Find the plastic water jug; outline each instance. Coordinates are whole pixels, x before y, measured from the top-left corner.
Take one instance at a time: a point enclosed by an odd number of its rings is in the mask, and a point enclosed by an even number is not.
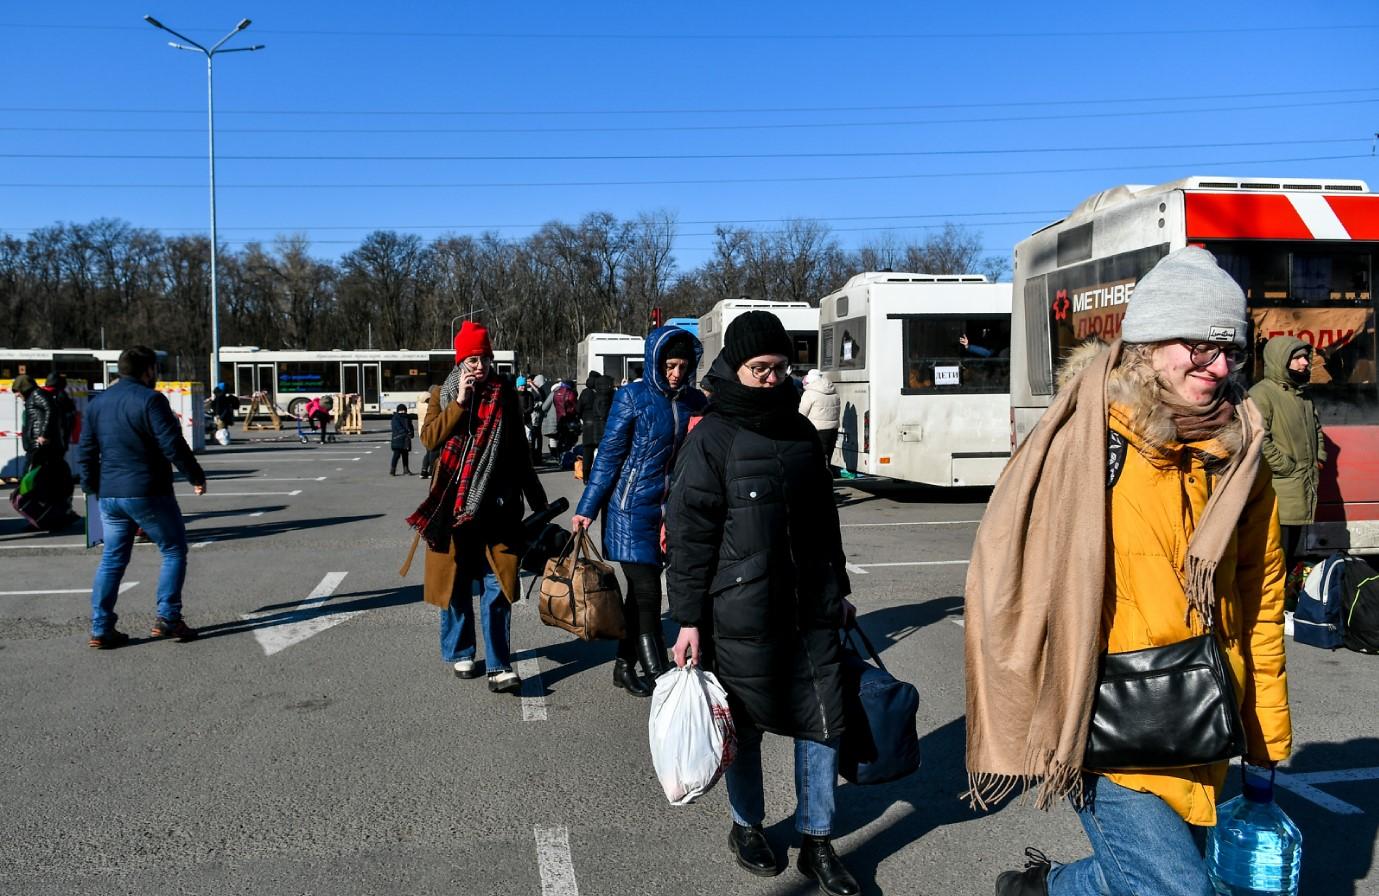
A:
[[[1298,828],[1273,800],[1273,772],[1243,766],[1243,793],[1219,807],[1217,825],[1209,832],[1206,853],[1209,875],[1217,896],[1297,896],[1302,850],[1302,836]]]

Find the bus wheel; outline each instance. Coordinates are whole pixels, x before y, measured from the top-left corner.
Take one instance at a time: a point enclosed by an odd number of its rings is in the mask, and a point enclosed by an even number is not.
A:
[[[291,401],[288,407],[288,413],[294,417],[300,418],[304,413],[307,402],[305,398],[298,398]]]

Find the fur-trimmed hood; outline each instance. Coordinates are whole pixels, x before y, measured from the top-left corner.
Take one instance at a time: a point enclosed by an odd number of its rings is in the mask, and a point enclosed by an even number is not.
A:
[[[1118,408],[1118,414],[1143,448],[1162,458],[1173,459],[1185,448],[1216,456],[1223,461],[1233,459],[1245,447],[1239,412],[1208,439],[1185,445],[1179,440],[1170,405],[1162,399],[1164,388],[1151,367],[1135,350],[1135,346],[1127,343],[1118,364],[1111,373],[1107,385],[1107,401]],[[1072,350],[1058,371],[1057,384],[1061,390],[1109,346],[1092,338]],[[1238,383],[1228,380],[1229,399],[1237,406],[1248,399]]]

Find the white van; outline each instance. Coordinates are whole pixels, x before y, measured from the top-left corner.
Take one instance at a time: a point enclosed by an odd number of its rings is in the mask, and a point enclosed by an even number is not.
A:
[[[612,377],[615,388],[624,381],[631,382],[642,377],[645,352],[645,337],[624,334],[592,333],[579,342],[577,353],[577,366],[575,380],[581,390],[589,372],[593,371]]]
[[[699,319],[698,336],[703,347],[703,354],[695,381],[700,382],[722,349],[724,334],[729,324],[738,316],[751,310],[764,310],[775,314],[781,321],[794,344],[794,350],[790,359],[792,366],[802,374],[817,364],[819,309],[804,302],[777,302],[738,299],[719,301],[708,313]]]

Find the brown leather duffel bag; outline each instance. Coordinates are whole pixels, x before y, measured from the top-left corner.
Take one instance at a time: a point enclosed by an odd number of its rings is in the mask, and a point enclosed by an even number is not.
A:
[[[612,566],[604,561],[585,529],[572,537],[560,555],[547,562],[540,588],[538,607],[540,618],[545,624],[563,629],[586,641],[600,639],[622,639],[625,634],[621,589]]]

